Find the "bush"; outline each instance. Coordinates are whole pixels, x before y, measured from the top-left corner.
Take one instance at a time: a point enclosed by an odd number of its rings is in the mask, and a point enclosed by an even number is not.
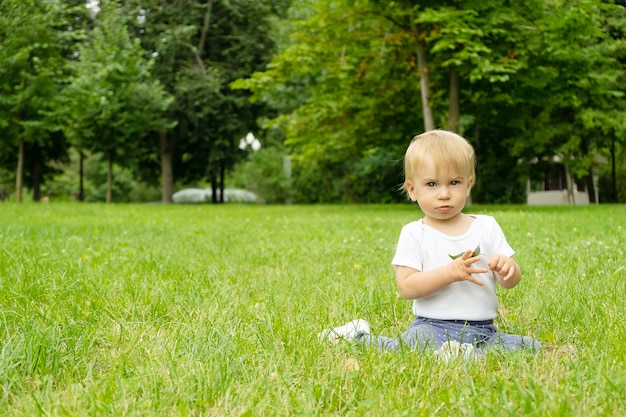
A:
[[[291,201],[290,182],[285,164],[287,163],[284,153],[278,148],[274,147],[267,147],[251,154],[248,160],[237,166],[233,175],[236,188],[243,188],[252,192],[257,195],[259,202],[271,204],[280,203],[287,203]]]
[[[354,201],[360,203],[389,203],[401,201],[405,199],[404,195],[401,191],[403,180],[403,172],[402,159],[397,157],[398,154],[382,149],[375,148],[367,151],[363,158],[353,163],[350,171],[349,182],[349,186],[352,191]]]
[[[135,180],[131,170],[114,164],[112,192],[112,198],[114,202],[149,202],[161,200],[161,191],[159,186],[151,185]],[[61,172],[51,181],[46,182],[42,189],[43,195],[51,197],[54,201],[74,199],[78,199],[80,190],[79,159],[78,152],[72,149],[70,153],[70,159],[68,163],[58,167]],[[103,159],[101,154],[86,155],[83,162],[84,173],[83,184],[84,200],[93,202],[105,201],[106,197],[107,162]]]
[[[15,184],[15,180],[11,174],[7,170],[0,168],[0,201],[4,201],[8,199],[12,192],[14,188]]]
[[[294,178],[293,182],[295,201],[302,203],[387,203],[404,201],[405,197],[400,190],[403,181],[402,160],[397,157],[400,153],[385,149],[375,148],[366,151],[362,157],[351,161],[334,162],[330,161],[315,161],[299,160],[294,165]]]

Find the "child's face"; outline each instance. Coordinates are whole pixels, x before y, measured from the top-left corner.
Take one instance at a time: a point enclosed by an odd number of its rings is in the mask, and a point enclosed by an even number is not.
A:
[[[423,161],[410,178],[407,178],[406,187],[411,199],[417,202],[427,218],[440,221],[452,219],[462,211],[473,184],[473,177],[461,172],[452,167],[444,166],[437,170],[432,161]]]

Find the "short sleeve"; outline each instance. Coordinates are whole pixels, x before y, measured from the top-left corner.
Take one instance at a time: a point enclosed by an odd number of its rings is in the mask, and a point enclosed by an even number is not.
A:
[[[392,260],[391,264],[395,266],[404,266],[416,269],[421,271],[423,268],[423,252],[421,246],[421,225],[420,221],[407,224],[403,227],[400,234],[395,254]]]
[[[507,241],[503,231],[496,219],[490,216],[484,216],[481,220],[487,223],[487,230],[489,231],[490,253],[487,253],[487,255],[491,256],[495,254],[502,254],[509,257],[513,256],[516,253]]]

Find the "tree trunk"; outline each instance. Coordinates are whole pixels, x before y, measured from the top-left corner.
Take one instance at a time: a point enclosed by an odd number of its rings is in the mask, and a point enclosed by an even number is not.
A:
[[[220,164],[220,178],[219,182],[220,186],[220,203],[224,203],[225,199],[225,192],[224,188],[225,178],[225,168],[224,163]]]
[[[36,143],[34,144],[33,161],[33,177],[32,181],[33,191],[33,201],[37,202],[41,201],[41,187],[43,171],[42,153],[39,145]]]
[[[21,204],[22,200],[23,177],[24,155],[24,140],[23,138],[19,140],[18,153],[18,161],[16,171],[16,202]]]
[[[82,151],[79,151],[79,189],[78,200],[82,202],[85,198],[84,191],[84,155]]]
[[[593,166],[588,169],[588,173],[586,177],[586,184],[588,192],[588,197],[590,204],[594,204],[597,202],[596,197],[596,192],[595,188],[594,177]]]
[[[611,167],[612,191],[611,189],[612,195],[612,203],[618,203],[617,191],[616,168],[615,145],[615,132],[613,131],[611,138],[610,152],[611,156]]]
[[[107,175],[106,200],[106,203],[111,203],[112,201],[112,193],[113,171],[113,157],[112,152],[108,152],[107,155],[107,162],[108,166]]]
[[[575,200],[574,196],[573,183],[571,173],[569,168],[569,164],[566,163],[564,164],[565,170],[566,190],[569,204],[575,205]]]
[[[218,198],[217,193],[218,188],[216,175],[214,169],[211,169],[210,179],[212,192],[211,199],[212,203],[215,204],[218,202]]]
[[[460,112],[460,77],[459,73],[456,68],[453,68],[450,73],[450,80],[449,105],[447,127],[448,130],[458,133],[459,132]]]
[[[162,204],[169,204],[173,203],[173,171],[172,162],[173,156],[168,141],[167,133],[164,129],[159,131],[161,166],[162,197]]]
[[[419,27],[415,26],[416,33],[418,38],[417,46],[418,69],[420,76],[420,87],[422,103],[424,123],[424,127],[425,131],[433,130],[435,125],[432,110],[430,106],[429,95],[429,73],[427,65],[427,46],[425,40],[421,39],[422,33]]]

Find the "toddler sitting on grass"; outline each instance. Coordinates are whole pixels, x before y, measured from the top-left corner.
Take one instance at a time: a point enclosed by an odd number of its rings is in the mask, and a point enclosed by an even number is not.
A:
[[[319,335],[331,341],[340,338],[350,339],[391,351],[402,345],[412,349],[433,349],[446,360],[452,356],[473,357],[482,354],[485,349],[516,350],[526,349],[537,351],[541,348],[540,343],[529,337],[503,333],[497,330],[493,322],[497,315],[498,304],[496,284],[508,289],[516,287],[521,279],[520,267],[512,257],[514,253],[497,221],[492,216],[461,213],[475,181],[475,154],[473,148],[463,137],[449,131],[433,130],[414,137],[405,154],[404,166],[405,176],[404,189],[410,199],[418,204],[425,216],[402,227],[393,263],[395,267],[397,287],[402,298],[413,300],[412,311],[417,318],[399,338],[371,335],[369,323],[362,319],[354,320],[342,326],[326,330]]]

